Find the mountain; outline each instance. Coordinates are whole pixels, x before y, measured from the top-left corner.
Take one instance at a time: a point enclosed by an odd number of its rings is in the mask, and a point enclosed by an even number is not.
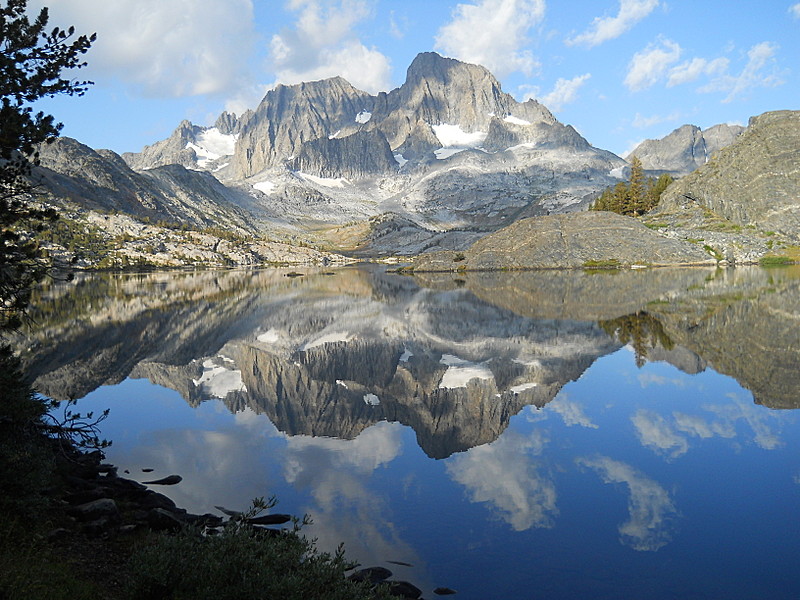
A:
[[[257,108],[238,118],[225,112],[212,127],[199,127],[184,120],[168,139],[122,157],[134,170],[143,171],[173,164],[210,173],[228,187],[249,196],[247,208],[260,228],[287,227],[304,230],[361,222],[390,212],[409,222],[421,237],[437,238],[437,232],[449,230],[492,231],[522,217],[583,209],[598,191],[618,181],[612,174],[626,163],[613,153],[594,148],[573,128],[560,122],[538,101],[517,102],[487,69],[427,52],[417,56],[407,70],[406,81],[397,89],[372,95],[357,89],[340,77],[292,85],[278,85],[267,93]],[[376,248],[377,253],[411,253],[402,243],[392,249]],[[361,241],[368,246],[371,235]]]
[[[770,237],[780,233],[796,243],[800,240],[800,138],[800,111],[774,111],[751,118],[747,129],[730,145],[722,149],[706,164],[669,187],[662,196],[656,214],[679,213],[696,206],[720,216],[739,228],[752,228],[766,232]]]
[[[94,150],[66,136],[40,148],[40,164],[34,172],[34,179],[54,198],[76,202],[88,209],[123,213],[143,219],[184,224],[200,228],[212,226],[227,228],[235,232],[252,232],[249,214],[238,205],[244,199],[239,192],[222,184],[209,173],[189,170],[178,164],[168,164],[140,172],[133,171],[120,156],[109,150]]]
[[[625,157],[629,160],[636,155],[641,161],[645,170],[666,172],[676,175],[683,175],[691,172],[707,163],[716,152],[730,144],[746,129],[737,125],[719,124],[704,130],[694,125],[687,124],[676,129],[664,138],[656,140],[648,139],[640,144]]]

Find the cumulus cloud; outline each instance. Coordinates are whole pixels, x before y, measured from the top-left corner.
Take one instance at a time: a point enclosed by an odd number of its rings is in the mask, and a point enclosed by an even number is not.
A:
[[[631,419],[636,429],[639,438],[642,444],[659,453],[675,458],[686,453],[689,447],[688,442],[683,436],[679,435],[663,417],[651,411],[638,410]]]
[[[662,38],[656,42],[650,44],[643,50],[635,54],[629,65],[628,72],[624,81],[625,86],[632,91],[639,91],[649,88],[663,78],[671,66],[679,60],[682,51],[680,45],[671,40]]]
[[[798,3],[791,6],[790,5],[789,11],[791,15],[795,18],[800,19],[800,3]]]
[[[679,514],[667,491],[655,481],[648,478],[628,464],[602,456],[576,459],[579,465],[595,470],[605,483],[622,483],[627,485],[630,494],[628,504],[629,520],[619,526],[620,538],[622,543],[640,551],[656,551],[671,541],[673,525]]]
[[[501,438],[490,444],[473,448],[467,452],[452,457],[447,463],[447,470],[453,480],[465,486],[474,502],[489,503],[496,508],[501,518],[518,532],[534,527],[552,527],[558,512],[556,504],[557,496],[555,486],[551,479],[538,471],[530,455],[539,454],[546,442],[540,434],[527,437],[507,431]]]
[[[618,37],[630,29],[647,16],[659,5],[659,0],[620,0],[619,12],[614,17],[599,17],[595,18],[589,28],[584,32],[566,40],[567,45],[581,45],[591,48],[610,40]]]
[[[449,56],[468,62],[483,65],[500,78],[518,70],[530,77],[539,67],[539,63],[530,51],[524,48],[530,43],[528,31],[543,20],[545,9],[545,0],[481,0],[472,4],[458,4],[453,11],[451,21],[439,29],[435,41],[436,48]]]
[[[560,415],[567,426],[577,425],[588,428],[597,429],[598,427],[584,412],[580,403],[570,400],[564,393],[547,405],[547,410],[552,410]]]
[[[711,60],[696,57],[691,60],[678,65],[670,70],[667,82],[667,87],[688,83],[696,80],[702,76],[715,76],[728,70],[729,60],[723,57]]]
[[[682,49],[677,43],[669,39],[661,38],[657,42],[649,44],[644,50],[635,54],[630,63],[624,83],[632,91],[642,91],[664,80],[668,88],[706,78],[707,82],[697,90],[702,93],[720,92],[727,95],[722,102],[727,103],[759,87],[775,87],[784,83],[778,72],[775,57],[779,46],[770,42],[762,42],[751,47],[746,54],[747,62],[738,74],[730,74],[731,60],[725,56],[712,59],[695,57],[677,64],[682,54]]]
[[[292,28],[286,28],[271,38],[269,48],[270,62],[278,83],[291,84],[322,79],[340,75],[358,88],[373,93],[390,89],[390,60],[375,48],[368,48],[355,36],[354,27],[372,15],[370,7],[364,0],[291,0],[288,4],[289,9],[297,12],[297,18]]]
[[[558,79],[552,91],[544,96],[539,100],[552,111],[559,111],[566,105],[575,101],[577,98],[578,91],[591,76],[587,73],[568,80],[561,78]]]
[[[727,94],[722,103],[728,103],[754,89],[760,87],[775,87],[784,83],[776,71],[775,62],[775,56],[779,46],[770,42],[762,42],[751,47],[747,53],[747,63],[738,75],[732,75],[728,73],[721,74],[698,91],[705,92],[722,92]]]
[[[145,95],[156,97],[181,97],[205,94],[226,93],[236,88],[245,78],[246,63],[255,39],[252,0],[230,0],[224,3],[213,0],[138,0],[134,2],[110,2],[106,0],[72,0],[48,3],[52,24],[73,24],[80,33],[97,32],[98,39],[87,57],[90,66],[80,73],[102,85],[104,80],[117,79],[132,86]],[[33,0],[31,9],[37,9],[46,3],[42,0]]]

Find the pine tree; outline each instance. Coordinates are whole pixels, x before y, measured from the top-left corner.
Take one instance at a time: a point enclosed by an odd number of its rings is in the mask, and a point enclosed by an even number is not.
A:
[[[631,172],[628,185],[629,203],[627,212],[623,214],[636,215],[643,214],[646,210],[646,192],[643,166],[639,157],[633,156],[631,160]]]
[[[27,0],[7,0],[0,4],[0,325],[4,325],[11,314],[27,305],[32,285],[43,275],[46,265],[35,242],[19,232],[20,225],[29,230],[44,227],[43,221],[56,219],[55,211],[39,208],[34,201],[35,189],[30,180],[32,167],[38,163],[38,145],[55,139],[62,127],[53,117],[42,112],[34,113],[31,104],[42,98],[60,95],[83,95],[91,82],[62,78],[62,71],[82,68],[87,64],[81,59],[95,40],[95,36],[75,36],[74,28],[47,30],[49,18],[47,8],[43,8],[32,23],[26,13]]]

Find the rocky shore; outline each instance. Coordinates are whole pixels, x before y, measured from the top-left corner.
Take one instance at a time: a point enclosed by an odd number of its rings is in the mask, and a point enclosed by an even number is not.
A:
[[[257,536],[300,535],[294,525],[300,521],[287,514],[276,513],[257,516],[217,507],[225,517],[209,513],[197,515],[177,506],[171,499],[149,487],[180,484],[181,476],[173,475],[143,483],[119,475],[115,466],[104,462],[102,451],[84,453],[59,443],[58,484],[45,491],[60,509],[53,521],[57,525],[47,533],[47,542],[68,552],[82,554],[80,562],[107,586],[110,598],[118,598],[126,586],[126,564],[131,545],[123,542],[139,540],[148,533],[174,534],[186,527],[193,527],[208,535],[218,535],[231,523],[247,524]],[[377,567],[353,568],[346,578],[354,582],[367,582],[375,588],[380,585],[390,596],[415,600],[422,596],[422,591],[411,582],[392,579],[393,574],[388,568]],[[455,590],[439,586],[433,592],[438,595],[456,594]],[[292,524],[293,528],[282,528],[286,524]]]

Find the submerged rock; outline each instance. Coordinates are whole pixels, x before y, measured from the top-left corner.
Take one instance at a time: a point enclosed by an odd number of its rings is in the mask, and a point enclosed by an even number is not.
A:
[[[143,482],[143,484],[148,485],[174,485],[182,481],[182,477],[178,475],[172,475],[156,480]]]

